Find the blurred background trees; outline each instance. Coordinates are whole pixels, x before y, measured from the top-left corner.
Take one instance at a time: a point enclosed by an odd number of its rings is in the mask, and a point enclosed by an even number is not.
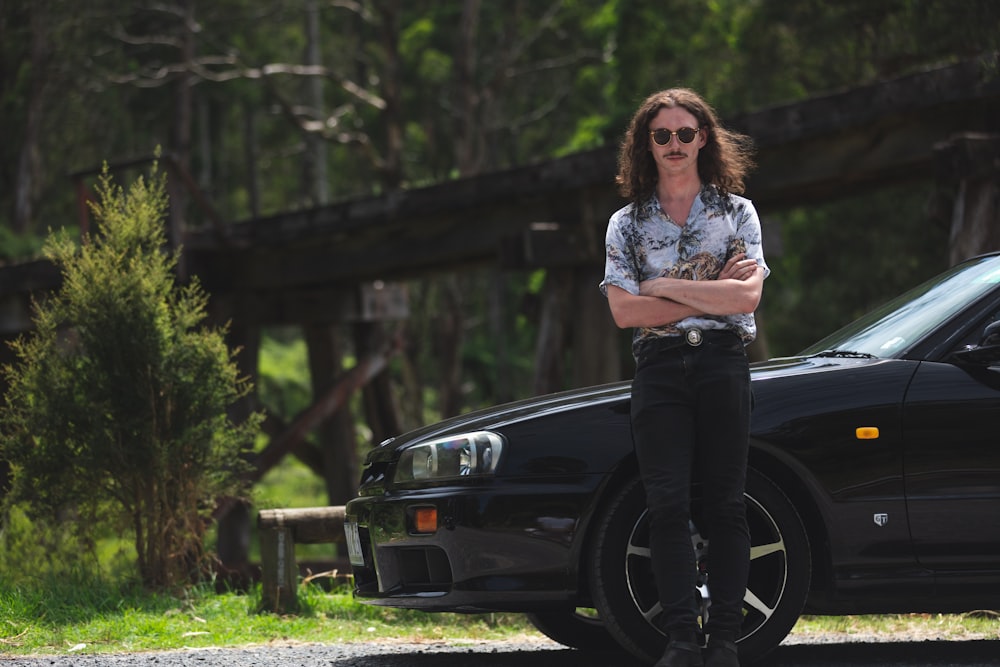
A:
[[[1000,49],[1000,4],[987,0],[530,0],[289,0],[145,1],[2,0],[0,15],[0,258],[10,262],[33,255],[47,229],[77,225],[72,175],[110,161],[149,155],[157,144],[190,173],[226,223],[495,171],[617,142],[636,104],[653,90],[681,84],[699,90],[727,117],[982,55]],[[803,209],[760,213],[779,234],[765,250],[773,270],[761,309],[771,354],[792,354],[828,331],[947,265],[947,226],[929,213],[933,187],[924,183]],[[405,429],[440,416],[533,393],[534,346],[544,272],[505,274],[485,270],[410,284],[411,317],[406,323],[406,348],[389,373]],[[259,398],[267,410],[288,420],[303,408],[310,395],[302,332],[283,330],[265,333]],[[187,224],[206,224],[182,192],[171,192],[172,206],[188,209]],[[351,357],[351,337],[340,342]]]
[[[74,220],[73,198],[65,176],[100,164],[103,159],[145,155],[159,144],[189,168],[227,220],[233,221],[325,201],[378,193],[524,164],[616,141],[637,101],[653,90],[682,83],[703,92],[725,117],[996,50],[1000,8],[987,0],[847,0],[835,3],[806,0],[672,0],[437,1],[223,0],[196,7],[192,0],[131,3],[97,0],[81,5],[60,0],[6,0],[0,8],[0,107],[5,139],[0,146],[0,224],[10,231],[39,233]]]

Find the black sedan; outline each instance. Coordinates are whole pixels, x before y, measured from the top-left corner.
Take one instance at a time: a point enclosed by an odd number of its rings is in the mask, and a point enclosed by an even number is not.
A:
[[[997,607],[1000,573],[1000,253],[967,260],[794,356],[752,366],[754,396],[747,501],[752,547],[740,649],[743,661],[754,662],[782,641],[801,613],[825,614],[963,611]],[[623,649],[650,663],[661,653],[666,639],[656,624],[660,613],[651,576],[643,490],[638,478],[629,424],[629,383],[619,383],[535,398],[453,418],[385,442],[367,455],[358,496],[347,505],[345,526],[358,599],[371,604],[454,612],[526,611],[539,630],[563,644],[582,649]],[[690,535],[699,560],[702,614],[711,614],[711,572],[704,561],[711,545],[700,535],[696,512]]]

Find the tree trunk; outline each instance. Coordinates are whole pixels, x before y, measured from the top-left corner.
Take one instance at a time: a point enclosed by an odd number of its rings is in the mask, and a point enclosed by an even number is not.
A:
[[[258,174],[259,151],[256,120],[256,111],[250,104],[243,104],[243,125],[244,147],[246,158],[246,173],[250,212],[252,218],[259,218],[261,213],[260,202],[261,201]]]
[[[303,164],[305,172],[305,182],[311,184],[312,203],[315,207],[327,204],[329,200],[329,192],[325,141],[318,133],[306,133],[306,155]],[[317,0],[306,0],[306,49],[305,60],[307,66],[321,65],[319,14]],[[320,77],[307,77],[306,84],[308,88],[306,97],[317,118],[324,114],[323,81]]]
[[[575,388],[611,382],[631,376],[631,365],[626,374],[622,366],[622,350],[625,349],[623,332],[614,324],[607,302],[597,288],[603,276],[599,268],[581,267],[574,270],[572,301],[573,305],[567,324],[572,333],[573,374],[572,381]]]
[[[247,502],[242,499],[228,498],[219,500],[220,512],[217,518],[217,541],[216,554],[220,562],[229,569],[247,571],[251,539],[251,513]],[[260,327],[253,325],[240,325],[235,320],[230,326],[227,338],[228,349],[238,350],[236,361],[241,377],[259,378],[259,355],[261,335]],[[256,383],[253,390],[229,409],[229,417],[235,423],[242,423],[258,408]],[[226,322],[231,315],[223,312],[213,312],[213,319],[217,322]],[[216,301],[216,311],[222,306]]]
[[[442,278],[438,285],[441,290],[442,314],[436,319],[437,325],[434,344],[437,349],[440,362],[441,383],[440,390],[440,408],[442,417],[454,416],[460,413],[462,405],[461,380],[462,367],[461,362],[464,337],[464,318],[462,306],[461,292],[455,276]]]
[[[573,288],[574,278],[572,270],[548,269],[543,294],[542,309],[537,340],[533,389],[536,395],[550,393],[564,388],[565,353],[567,340],[569,339],[569,300]],[[576,327],[579,323],[573,322],[572,327]]]
[[[510,355],[508,340],[512,333],[508,327],[507,281],[499,270],[492,270],[490,279],[489,318],[491,332],[496,348],[496,378],[494,395],[496,403],[505,403],[514,399],[513,380],[510,371]]]
[[[954,190],[954,202],[951,214],[950,248],[949,261],[953,265],[967,258],[1000,248],[1000,227],[997,223],[1000,198],[1000,135],[977,134],[960,136],[939,149],[939,168],[943,171]]]
[[[176,168],[185,174],[190,174],[192,142],[193,94],[192,85],[193,76],[186,70],[178,75],[174,88],[169,151],[175,163]],[[170,202],[168,217],[167,237],[170,247],[177,248],[182,242],[184,233],[187,198],[179,178],[169,178],[167,185]],[[179,44],[180,52],[179,61],[186,64],[193,62],[196,54],[195,33],[194,0],[177,0],[181,26]],[[180,279],[185,281],[187,274],[183,256],[178,259],[177,272]]]
[[[385,59],[385,69],[382,80],[382,95],[386,105],[382,115],[386,130],[386,147],[382,172],[382,183],[388,191],[399,190],[404,179],[402,158],[404,138],[402,101],[401,72],[399,45],[400,4],[398,0],[384,0],[377,4],[381,20],[380,27],[380,39]]]
[[[359,478],[357,444],[353,418],[349,405],[344,405],[320,426],[316,434],[323,454],[325,477],[329,505],[344,504],[355,495]],[[313,392],[313,396],[319,396],[334,385],[343,368],[343,345],[339,331],[333,325],[306,325],[305,330]]]
[[[15,177],[14,207],[12,225],[14,232],[23,233],[28,231],[33,221],[37,181],[41,172],[41,161],[39,149],[39,141],[44,110],[49,61],[51,57],[47,19],[40,5],[32,4],[29,10],[31,15],[32,37],[30,55],[30,70],[32,74],[24,126],[20,134],[21,145]],[[16,133],[7,136],[11,139]]]
[[[478,174],[481,167],[479,144],[478,114],[479,100],[475,78],[476,62],[476,34],[478,29],[481,0],[465,0],[462,4],[462,10],[458,34],[455,64],[459,114],[458,115],[458,130],[455,143],[457,169],[460,176],[468,176]]]
[[[402,430],[401,421],[398,408],[394,399],[389,371],[383,370],[362,388],[362,400],[365,417],[372,433],[371,444],[377,444],[390,437],[400,434]],[[385,347],[386,337],[385,326],[380,322],[364,322],[354,325],[354,338],[355,356],[359,359],[363,359]]]

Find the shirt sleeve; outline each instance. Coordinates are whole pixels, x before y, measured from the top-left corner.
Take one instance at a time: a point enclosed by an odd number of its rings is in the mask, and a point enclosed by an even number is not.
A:
[[[745,200],[737,232],[738,236],[742,239],[746,249],[747,258],[755,260],[759,266],[764,268],[764,277],[767,278],[771,272],[764,258],[763,250],[761,225],[757,211],[749,200]]]
[[[606,256],[604,280],[600,283],[599,287],[602,293],[607,297],[607,287],[613,285],[633,294],[639,294],[639,277],[634,252],[630,244],[626,242],[626,235],[623,229],[623,225],[628,224],[631,218],[631,205],[616,212],[610,219],[606,234]]]

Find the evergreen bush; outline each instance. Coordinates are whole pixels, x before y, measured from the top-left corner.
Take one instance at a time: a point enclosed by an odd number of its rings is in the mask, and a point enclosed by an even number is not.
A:
[[[80,538],[111,526],[134,537],[139,577],[150,588],[183,586],[197,578],[206,564],[204,539],[216,498],[242,493],[241,462],[260,427],[259,414],[237,425],[227,416],[227,409],[251,389],[249,382],[239,376],[232,351],[225,344],[225,329],[204,325],[208,297],[196,280],[181,286],[175,276],[180,250],[168,252],[163,224],[168,206],[164,178],[154,166],[148,182],[140,176],[126,192],[114,184],[106,166],[97,187],[98,201],[92,205],[96,232],[80,246],[64,233],[50,234],[43,252],[62,272],[62,285],[55,295],[35,303],[34,330],[12,344],[16,361],[2,369],[9,385],[0,418],[0,456],[12,464],[12,488],[6,503],[22,502],[40,517],[70,518]]]

